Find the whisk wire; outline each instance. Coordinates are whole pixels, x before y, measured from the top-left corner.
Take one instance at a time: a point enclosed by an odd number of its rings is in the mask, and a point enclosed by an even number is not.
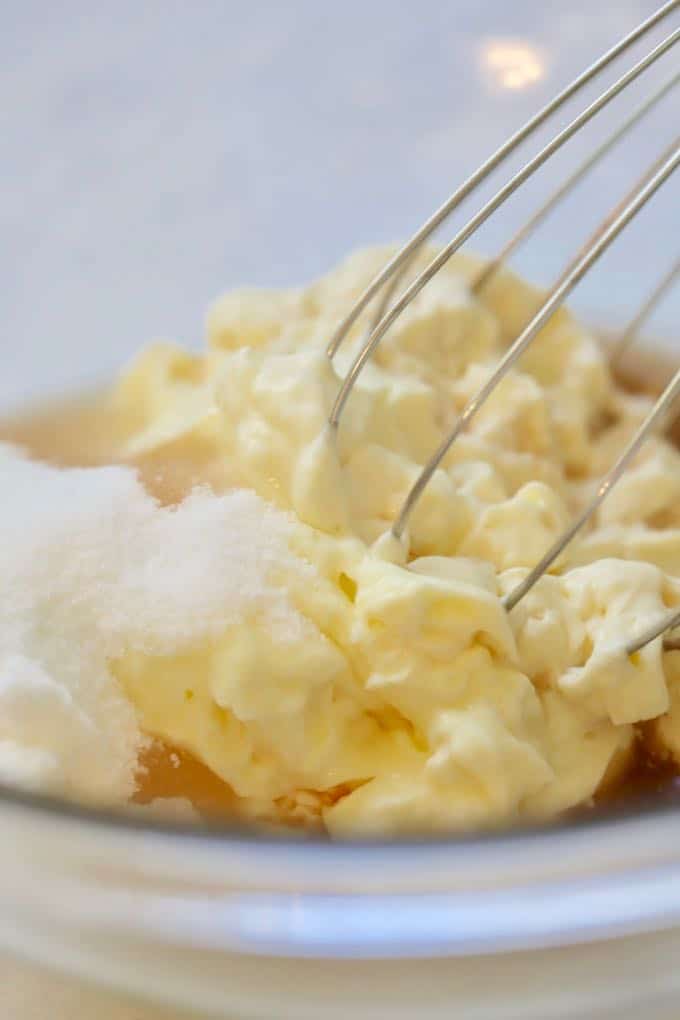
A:
[[[510,612],[547,571],[575,536],[593,515],[622,475],[653,429],[671,407],[680,393],[680,369],[673,378],[623,452],[601,481],[594,497],[590,502],[518,586],[504,598],[504,606]]]
[[[621,358],[634,342],[638,335],[642,326],[665,295],[680,278],[680,257],[662,278],[650,294],[626,328],[612,351],[611,358],[612,367],[616,368],[620,362]]]
[[[671,631],[680,625],[680,610],[676,609],[662,618],[643,632],[642,634],[628,642],[625,648],[625,653],[630,656],[641,650],[644,647],[662,635]]]

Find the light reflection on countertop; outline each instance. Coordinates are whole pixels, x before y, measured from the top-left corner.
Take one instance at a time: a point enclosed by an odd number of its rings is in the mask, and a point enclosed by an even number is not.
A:
[[[483,42],[480,48],[480,65],[493,84],[503,89],[514,90],[524,89],[535,84],[545,76],[547,67],[545,58],[539,49],[526,40],[493,38]]]

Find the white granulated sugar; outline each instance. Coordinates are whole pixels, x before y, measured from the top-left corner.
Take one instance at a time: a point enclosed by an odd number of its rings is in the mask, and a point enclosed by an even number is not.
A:
[[[234,491],[220,496],[198,489],[176,508],[162,508],[148,495],[132,470],[122,467],[62,470],[26,460],[16,449],[0,443],[0,781],[58,791],[69,796],[110,802],[127,799],[134,791],[136,761],[144,741],[134,711],[117,686],[108,663],[130,651],[166,656],[240,622],[248,611],[266,612],[281,631],[298,632],[300,620],[283,593],[268,581],[273,568],[308,570],[287,550],[288,519],[249,491]]]

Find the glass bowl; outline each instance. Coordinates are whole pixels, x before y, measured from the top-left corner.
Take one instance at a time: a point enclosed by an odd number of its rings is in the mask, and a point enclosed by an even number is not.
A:
[[[2,190],[4,365],[0,378],[0,412],[94,385],[112,374],[148,339],[167,335],[193,347],[200,344],[202,314],[210,298],[237,284],[295,286],[323,273],[355,246],[406,238],[464,177],[552,94],[657,6],[652,2],[541,4],[535,2],[395,5],[383,0],[332,6],[297,0],[288,3],[172,5],[125,0],[107,9],[72,0],[58,10],[29,0],[10,5],[3,66],[6,187]],[[458,1006],[470,1017],[640,1016],[665,1016],[680,989],[674,960],[680,943],[680,816],[671,797],[538,830],[434,841],[334,845],[312,839],[268,839],[231,828],[191,830],[85,810],[0,790],[0,945],[73,974],[193,1010],[250,1017],[445,1016]],[[670,138],[673,95],[616,155],[601,166],[519,253],[516,266],[530,278],[546,284]],[[619,330],[677,255],[677,221],[668,186],[577,290],[574,305],[593,322]],[[493,253],[603,132],[598,120],[480,231],[473,248]],[[671,357],[680,319],[680,292],[660,306],[648,332]],[[667,60],[635,95],[644,94],[670,70]],[[627,92],[611,112],[615,121],[632,105]]]

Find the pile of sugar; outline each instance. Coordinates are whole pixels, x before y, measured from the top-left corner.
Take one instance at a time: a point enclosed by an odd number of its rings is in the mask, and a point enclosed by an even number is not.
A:
[[[196,490],[177,508],[162,508],[149,496],[131,469],[120,467],[63,470],[30,461],[10,445],[0,444],[0,761],[0,782],[101,802],[123,802],[134,792],[138,755],[145,742],[133,708],[119,690],[109,664],[130,651],[167,656],[219,632],[254,610],[267,615],[278,628],[297,632],[301,620],[269,578],[273,570],[305,569],[288,549],[289,520],[251,492],[240,490],[217,496],[206,490]]]

